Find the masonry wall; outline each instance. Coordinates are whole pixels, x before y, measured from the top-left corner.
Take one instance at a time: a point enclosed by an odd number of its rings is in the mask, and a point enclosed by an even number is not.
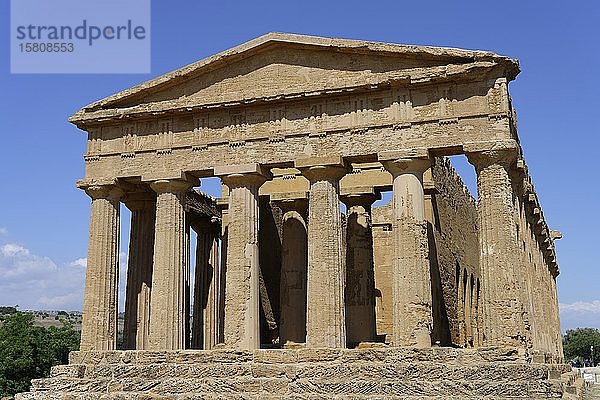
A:
[[[429,252],[431,269],[434,327],[432,335],[433,342],[443,346],[473,347],[480,341],[478,328],[478,288],[480,284],[479,263],[479,247],[477,229],[477,211],[474,199],[447,158],[434,158],[431,169],[425,173],[424,182],[426,190],[425,203],[426,218],[428,222]],[[374,248],[377,334],[388,341],[392,330],[392,268],[394,256],[393,250],[392,212],[391,203],[387,205],[373,208],[372,216]]]
[[[431,170],[431,179],[433,186],[426,209],[426,216],[429,222],[430,248],[430,258],[432,270],[432,281],[434,288],[434,315],[434,322],[439,321],[434,328],[434,335],[444,345],[452,344],[463,347],[470,347],[479,343],[477,324],[477,317],[480,280],[479,265],[479,249],[476,202],[451,164],[449,158],[434,158]]]

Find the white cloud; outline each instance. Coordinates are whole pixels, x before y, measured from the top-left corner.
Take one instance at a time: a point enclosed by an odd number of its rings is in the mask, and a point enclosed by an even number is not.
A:
[[[569,304],[560,304],[560,311],[575,312],[600,313],[600,300],[595,300],[590,302],[576,302]]]
[[[0,228],[0,236],[6,236],[8,235],[8,231],[7,228],[1,227]]]
[[[24,257],[30,255],[29,250],[20,245],[13,243],[9,243],[0,247],[0,252],[1,252],[3,256],[9,257],[13,257],[17,256]]]
[[[78,259],[69,264],[57,265],[54,261],[47,257],[35,254],[23,245],[15,243],[7,243],[0,246],[0,305],[19,305],[21,309],[62,309],[77,310],[82,309],[83,289],[85,270],[81,265],[85,259]]]
[[[57,266],[53,261],[47,257],[39,256],[31,253],[28,249],[21,245],[13,243],[9,243],[0,246],[0,279],[5,280],[18,277],[24,279],[57,270]]]
[[[43,296],[36,300],[36,304],[39,304],[41,309],[52,310],[63,309],[74,310],[73,305],[78,303],[82,301],[83,297],[83,289],[75,292],[69,293],[63,295],[49,296]]]
[[[577,302],[560,304],[561,328],[564,331],[568,329],[573,329],[579,327],[591,327],[600,329],[600,299],[587,302],[579,301]]]
[[[79,258],[69,263],[70,266],[75,267],[80,267],[85,269],[87,266],[87,258]]]

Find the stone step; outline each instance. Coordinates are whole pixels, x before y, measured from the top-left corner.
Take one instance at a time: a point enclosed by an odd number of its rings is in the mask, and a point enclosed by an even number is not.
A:
[[[547,397],[532,397],[528,395],[517,397],[481,396],[410,396],[375,395],[370,396],[364,395],[334,395],[328,396],[299,394],[279,395],[245,393],[231,394],[198,393],[194,394],[183,394],[163,396],[159,396],[141,392],[119,392],[109,393],[99,392],[77,393],[62,393],[50,394],[43,392],[29,392],[16,395],[15,400],[315,400],[325,398],[335,400],[528,400],[547,399]]]
[[[358,395],[336,395],[326,396],[310,394],[311,395],[301,394],[278,395],[243,393],[226,395],[221,395],[209,393],[184,394],[163,396],[150,395],[146,393],[125,392],[105,393],[66,394],[66,393],[57,394],[50,396],[41,392],[22,393],[16,397],[16,400],[160,400],[234,400],[315,400],[322,399],[345,400],[536,400],[547,399],[547,397],[532,397],[528,395],[518,397],[480,396],[403,396],[377,395],[368,396]]]
[[[240,352],[223,350],[207,351],[170,351],[166,352],[136,351],[76,352],[70,355],[71,365],[53,367],[50,378],[33,381],[31,392],[18,396],[17,400],[133,399],[137,400],[154,399],[295,399],[299,400],[332,399],[398,399],[413,400],[436,399],[445,400],[496,399],[539,399],[560,398],[570,380],[562,375],[570,367],[562,365],[529,364],[527,355],[523,351],[496,348],[472,350],[440,348],[420,349],[398,348],[371,348],[367,349],[326,349],[260,350]]]
[[[433,397],[443,394],[447,396],[476,396],[517,397],[524,396],[545,398],[560,397],[561,386],[559,381],[509,380],[434,380],[375,379],[369,380],[363,379],[345,380],[341,379],[305,378],[292,379],[280,378],[233,377],[228,379],[214,378],[192,379],[170,378],[156,379],[134,378],[110,379],[66,378],[51,378],[32,381],[32,392],[56,392],[79,393],[101,392],[105,393],[124,392],[150,392],[156,395],[168,395],[192,393],[236,394],[243,393],[284,395],[293,394],[328,396],[333,395],[394,396],[426,396]]]
[[[250,362],[272,364],[291,364],[305,362],[334,362],[349,363],[363,361],[367,362],[408,363],[416,363],[434,360],[439,363],[478,364],[489,362],[525,362],[524,354],[516,348],[499,348],[495,347],[472,349],[460,349],[441,347],[435,347],[423,349],[382,347],[382,348],[346,349],[313,349],[307,348],[278,350],[280,349],[263,349],[251,351],[216,350],[147,351],[103,351],[71,352],[69,358],[69,364],[144,364],[166,363],[185,364],[220,363],[231,363]]]
[[[108,364],[90,365],[76,364],[52,367],[51,377],[92,378],[129,378],[142,377],[152,379],[159,379],[164,377],[179,378],[226,378],[234,376],[239,377],[285,377],[290,379],[303,378],[333,378],[338,380],[351,379],[371,379],[436,380],[442,379],[457,380],[544,380],[550,377],[560,377],[560,374],[551,374],[552,369],[545,365],[512,363],[472,365],[441,364],[433,362],[422,362],[417,364],[372,362],[372,363],[361,362],[352,364],[330,363],[268,364],[254,363],[225,364],[221,363],[189,364],[175,364],[171,363],[140,365],[134,364]]]

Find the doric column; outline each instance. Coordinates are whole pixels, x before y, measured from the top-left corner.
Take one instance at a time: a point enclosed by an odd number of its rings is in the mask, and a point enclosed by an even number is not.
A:
[[[553,310],[553,322],[552,326],[553,330],[553,338],[555,342],[556,350],[556,354],[554,354],[556,363],[562,363],[564,362],[562,338],[560,327],[560,320],[557,289],[556,284],[556,276],[552,276],[552,282],[551,280],[552,288],[553,302],[552,306]]]
[[[249,165],[215,168],[215,175],[221,176],[222,180],[229,188],[228,226],[226,274],[224,338],[226,346],[230,348],[248,350],[260,347],[259,305],[259,261],[258,246],[259,214],[258,189],[265,182],[266,178],[259,165],[253,164]]]
[[[362,342],[371,342],[375,340],[376,332],[375,309],[375,292],[372,227],[371,222],[371,206],[379,198],[373,193],[368,194],[351,194],[343,196],[342,200],[347,207],[346,244],[346,277],[345,302],[347,342],[354,344]]]
[[[122,195],[122,191],[113,185],[85,187],[85,191],[92,198],[88,252],[80,351],[103,350],[112,350],[116,348],[118,300],[119,241],[120,231],[120,199]]]
[[[523,308],[519,274],[523,273],[520,269],[519,250],[515,220],[514,200],[510,169],[516,159],[516,151],[512,149],[496,150],[467,153],[468,159],[475,167],[477,173],[480,256],[480,271],[481,275],[484,345],[503,345],[524,347],[526,331],[523,318]]]
[[[340,157],[333,157],[326,159],[318,158],[296,161],[296,166],[310,182],[308,222],[308,265],[307,288],[307,333],[306,342],[308,347],[317,348],[321,347],[342,348],[346,346],[345,312],[344,305],[345,272],[343,256],[342,224],[339,200],[339,180],[347,173]]]
[[[431,165],[428,158],[401,158],[383,161],[383,166],[393,175],[393,227],[395,243],[395,250],[393,281],[393,318],[394,330],[392,342],[397,346],[407,346],[426,347],[431,346],[432,318],[432,301],[430,267],[428,256],[428,247],[427,228],[424,211],[423,173]]]
[[[151,183],[152,189],[157,193],[154,254],[150,316],[149,343],[149,348],[153,350],[175,350],[184,348],[186,341],[186,289],[185,285],[187,252],[186,247],[185,195],[192,185],[186,181],[172,180],[160,180]]]
[[[305,193],[305,198],[291,199],[275,201],[283,212],[282,225],[282,259],[280,287],[280,310],[279,333],[280,343],[284,346],[288,343],[304,343],[306,339],[306,309],[307,259],[308,255],[306,214],[308,205]]]
[[[514,265],[515,273],[514,279],[518,282],[520,288],[519,292],[521,296],[519,301],[523,308],[522,313],[523,325],[525,329],[523,332],[527,348],[531,349],[535,348],[534,341],[534,333],[535,324],[534,304],[530,300],[536,295],[535,288],[531,285],[533,281],[533,267],[530,263],[526,242],[530,236],[528,228],[529,228],[525,212],[525,208],[529,197],[530,184],[527,177],[527,169],[523,160],[519,160],[512,164],[509,170],[509,177],[511,181],[512,190],[514,221],[516,228],[516,238],[517,264]],[[541,326],[547,326],[546,323]]]
[[[218,343],[218,285],[219,279],[218,256],[218,233],[212,225],[210,221],[207,220],[193,227],[197,234],[195,277],[192,332],[192,338],[191,347],[195,349],[210,349]]]
[[[131,220],[126,291],[124,326],[124,349],[132,349],[143,350],[148,348],[148,341],[150,310],[150,294],[152,283],[152,273],[154,246],[154,236],[156,209],[156,196],[150,193],[137,193],[127,196],[124,203],[131,211]]]

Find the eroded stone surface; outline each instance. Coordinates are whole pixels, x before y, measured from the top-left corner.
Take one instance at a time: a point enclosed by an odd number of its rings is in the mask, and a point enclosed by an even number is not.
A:
[[[567,387],[575,387],[575,381],[567,373],[571,369],[565,365],[531,364],[523,352],[512,348],[483,348],[479,350],[436,348],[388,348],[374,349],[336,349],[260,350],[237,352],[212,350],[200,351],[163,352],[158,360],[156,352],[145,351],[115,352],[73,352],[70,366],[55,367],[50,378],[34,381],[31,392],[19,395],[16,399],[48,399],[93,398],[98,397],[110,399],[166,398],[170,399],[193,398],[276,398],[338,398],[391,399],[395,398],[424,399],[428,398],[459,399],[511,398],[524,399],[560,398]]]

